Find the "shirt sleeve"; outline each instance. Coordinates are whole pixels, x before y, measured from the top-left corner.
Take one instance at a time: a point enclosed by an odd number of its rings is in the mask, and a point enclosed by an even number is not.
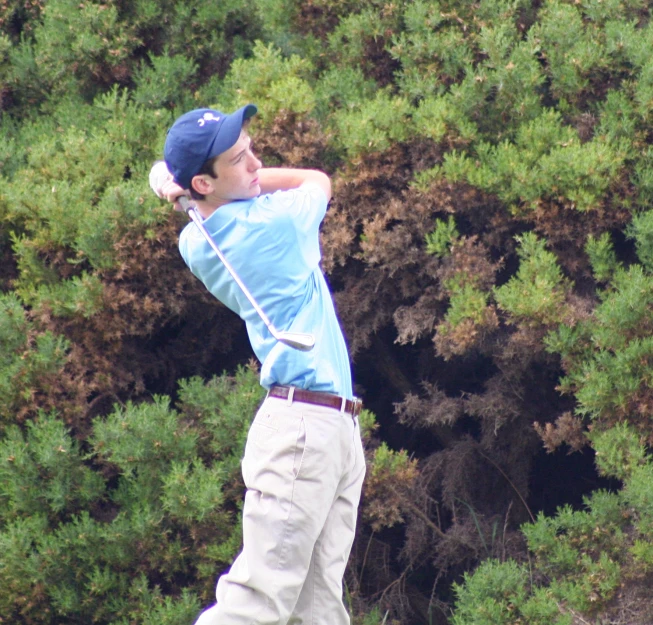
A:
[[[189,236],[189,224],[187,224],[180,233],[178,243],[178,248],[181,256],[187,266],[190,266],[189,255],[189,244],[188,240]]]
[[[306,183],[297,189],[277,192],[274,196],[276,201],[275,208],[292,220],[296,229],[308,235],[313,231],[317,231],[326,213],[327,207],[327,198],[321,187],[314,183]]]
[[[321,187],[314,183],[307,183],[298,188],[286,191],[278,191],[270,196],[269,208],[272,212],[271,218],[277,228],[283,229],[285,233],[294,232],[297,250],[307,265],[313,268],[317,266],[320,260],[319,237],[319,227],[326,213],[328,203],[326,195]]]

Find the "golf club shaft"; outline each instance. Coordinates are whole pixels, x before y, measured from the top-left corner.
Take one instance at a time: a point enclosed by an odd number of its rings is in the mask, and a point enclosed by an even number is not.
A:
[[[212,238],[210,234],[203,225],[202,220],[195,208],[191,205],[186,196],[180,196],[179,201],[182,207],[189,217],[199,229],[211,247],[248,300],[261,319],[275,337],[278,334],[270,320],[258,304],[231,265]]]
[[[219,248],[203,224],[201,218],[186,196],[180,196],[178,200],[190,219],[194,222],[222,263],[248,300],[254,309],[266,326],[274,338],[293,347],[304,351],[313,347],[314,339],[309,335],[299,335],[279,332],[256,301],[229,262]]]
[[[316,343],[313,334],[282,331],[278,331],[253,297],[234,269],[225,257],[203,224],[201,217],[185,195],[176,197],[179,204],[200,231],[226,269],[248,300],[273,337],[278,341],[295,349],[302,351],[311,351]],[[149,179],[150,187],[158,197],[163,197],[162,187],[173,179],[164,161],[158,161],[153,166],[150,172]]]

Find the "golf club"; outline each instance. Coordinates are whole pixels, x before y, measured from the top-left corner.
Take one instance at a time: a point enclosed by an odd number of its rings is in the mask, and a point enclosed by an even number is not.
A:
[[[308,351],[314,348],[315,342],[314,336],[310,334],[278,331],[246,287],[202,223],[202,218],[186,196],[182,195],[177,198],[184,211],[197,227],[255,310],[274,338],[278,341],[300,351]],[[160,198],[159,189],[172,177],[164,161],[157,161],[151,169],[149,178],[150,186],[156,195]]]

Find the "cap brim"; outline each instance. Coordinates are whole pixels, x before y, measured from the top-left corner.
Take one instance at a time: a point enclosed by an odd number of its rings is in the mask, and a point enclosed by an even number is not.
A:
[[[245,121],[257,113],[257,106],[248,104],[226,117],[218,132],[214,138],[208,153],[207,160],[216,156],[230,149],[238,140],[243,125]]]

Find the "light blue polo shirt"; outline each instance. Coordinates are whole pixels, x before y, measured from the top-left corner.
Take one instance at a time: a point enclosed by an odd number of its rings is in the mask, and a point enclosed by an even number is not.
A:
[[[301,188],[264,195],[250,200],[232,202],[219,208],[203,222],[219,248],[277,330],[312,334],[315,338],[315,346],[311,351],[303,352],[277,342],[196,226],[191,222],[181,232],[179,244],[180,253],[193,274],[200,279],[211,293],[244,320],[253,351],[261,363],[261,385],[268,389],[272,384],[291,385],[304,389],[333,393],[351,399],[353,395],[349,357],[328,286],[320,268],[319,227],[327,209],[327,197],[318,185],[305,184]]]

